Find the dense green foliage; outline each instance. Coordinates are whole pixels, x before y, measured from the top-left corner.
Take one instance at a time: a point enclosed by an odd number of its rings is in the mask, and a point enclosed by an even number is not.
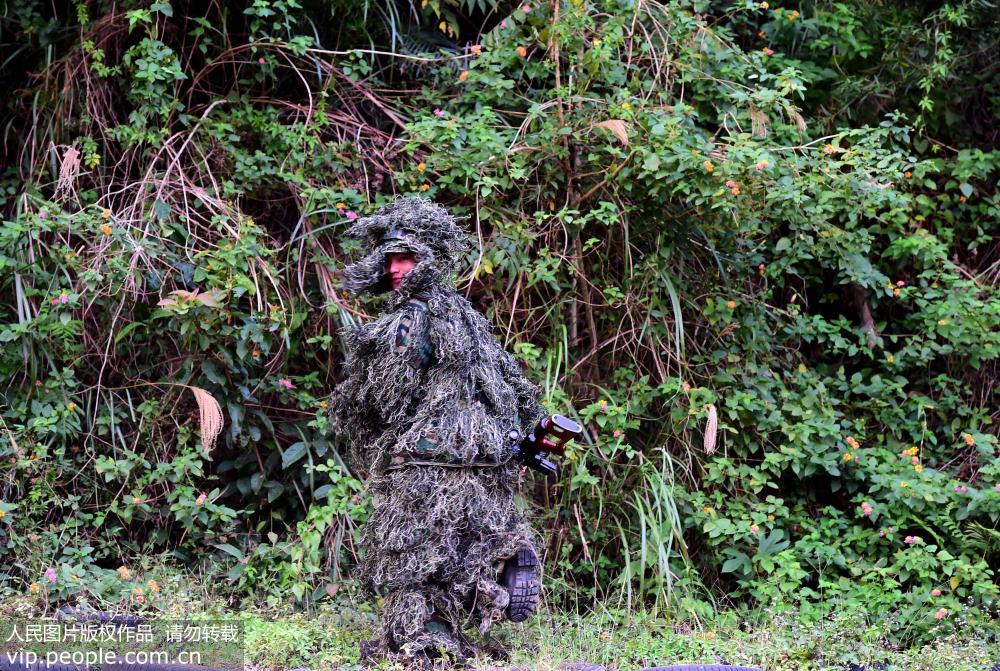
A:
[[[534,481],[528,493],[547,535],[551,594],[563,605],[610,601],[702,619],[721,603],[799,606],[816,619],[832,608],[891,614],[893,636],[918,639],[988,615],[997,605],[1000,498],[996,393],[1000,352],[999,25],[990,4],[678,2],[591,0],[496,6],[482,0],[392,4],[256,0],[252,3],[78,2],[59,11],[34,0],[10,0],[2,17],[5,167],[0,186],[0,399],[4,434],[3,553],[14,560],[6,586],[37,590],[51,600],[136,598],[117,569],[144,553],[169,552],[185,563],[202,562],[240,594],[313,601],[336,589],[367,511],[358,474],[348,472],[323,410],[342,358],[336,331],[378,308],[349,302],[336,285],[350,246],[337,237],[350,220],[398,193],[423,193],[463,214],[480,243],[458,281],[545,390],[548,407],[586,422],[589,441],[569,453],[559,482]],[[221,418],[226,426],[213,448],[210,428]]]

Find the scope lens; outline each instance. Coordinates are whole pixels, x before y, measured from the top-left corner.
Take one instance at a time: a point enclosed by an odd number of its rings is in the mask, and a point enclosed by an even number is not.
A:
[[[573,433],[582,433],[582,427],[574,421],[562,415],[555,415],[553,419],[554,424],[561,430]]]

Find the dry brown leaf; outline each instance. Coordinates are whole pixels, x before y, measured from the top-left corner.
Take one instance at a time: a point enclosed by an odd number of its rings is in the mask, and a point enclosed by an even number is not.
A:
[[[799,113],[795,111],[791,111],[790,115],[796,126],[798,130],[803,132],[807,129],[807,125],[805,120]]]
[[[629,142],[628,135],[628,126],[626,122],[620,119],[611,119],[594,124],[594,126],[604,128],[610,131],[624,146],[628,146]]]
[[[222,295],[219,291],[215,290],[205,293],[194,292],[197,294],[191,298],[199,301],[203,304],[209,307],[217,307],[219,306]]]
[[[200,410],[200,429],[204,451],[207,455],[213,448],[217,438],[223,428],[224,422],[220,405],[209,392],[201,388],[191,386],[190,388],[194,394]]]
[[[708,415],[704,437],[703,447],[706,454],[713,454],[716,449],[716,443],[718,431],[718,423],[717,410],[714,404],[708,404]]]
[[[752,124],[752,132],[759,137],[766,137],[767,127],[769,123],[767,114],[764,112],[756,108],[751,106],[749,112]]]
[[[158,301],[157,306],[169,306],[176,305],[181,302],[192,301],[197,301],[208,307],[218,307],[223,294],[215,290],[201,294],[198,290],[191,292],[184,290],[175,290],[168,293],[172,298],[165,298]]]

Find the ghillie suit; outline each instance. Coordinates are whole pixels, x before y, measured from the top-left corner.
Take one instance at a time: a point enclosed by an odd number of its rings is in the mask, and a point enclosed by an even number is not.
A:
[[[405,198],[388,205],[376,215],[357,220],[347,234],[361,239],[368,255],[344,270],[344,286],[353,293],[389,291],[385,254],[411,250],[418,261],[389,296],[385,311],[375,320],[346,332],[347,376],[332,395],[331,412],[335,429],[351,438],[351,461],[368,469],[374,510],[362,534],[363,557],[357,572],[367,592],[385,597],[376,655],[420,661],[445,652],[461,660],[476,653],[475,645],[461,632],[464,624],[475,623],[483,633],[506,612],[510,596],[495,580],[506,559],[508,576],[512,557],[537,561],[532,531],[515,506],[514,495],[518,482],[518,464],[512,461],[510,431],[526,434],[543,415],[536,387],[523,376],[517,363],[493,338],[490,323],[456,292],[451,275],[458,256],[468,248],[465,235],[445,209],[422,198]],[[507,613],[515,621],[528,615],[524,609]]]

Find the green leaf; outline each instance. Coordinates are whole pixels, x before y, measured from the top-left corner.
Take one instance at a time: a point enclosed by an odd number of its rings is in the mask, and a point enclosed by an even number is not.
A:
[[[124,337],[132,331],[141,326],[146,326],[142,321],[134,321],[129,323],[124,327],[116,334],[115,339],[116,344],[121,341]]]
[[[284,493],[285,488],[281,483],[274,481],[268,481],[265,486],[268,491],[267,494],[268,503],[272,503]]]
[[[777,553],[785,549],[790,545],[789,541],[783,539],[783,532],[777,529],[773,529],[766,537],[762,537],[759,544],[758,555],[766,556]]]
[[[286,469],[305,455],[307,447],[306,442],[300,441],[293,444],[286,450],[282,453],[282,469]]]
[[[734,557],[726,561],[721,568],[721,572],[726,573],[734,573],[744,565],[743,559],[738,557]]]
[[[225,543],[213,543],[212,545],[217,548],[229,554],[234,557],[238,560],[242,560],[244,557],[243,553],[237,548],[231,544]]]
[[[202,371],[206,377],[212,382],[223,387],[226,383],[226,378],[222,375],[216,362],[211,360],[205,360],[202,365]]]
[[[173,17],[173,11],[171,5],[167,2],[155,2],[150,7],[150,11],[157,11],[161,13],[167,17]]]
[[[730,548],[724,552],[731,557],[723,565],[721,571],[725,573],[734,573],[738,570],[743,573],[749,573],[751,569],[751,563],[749,558],[746,554]]]
[[[227,575],[227,579],[233,581],[240,577],[243,573],[246,567],[246,565],[241,562],[237,562],[228,570]]]
[[[171,212],[170,206],[162,200],[156,199],[153,204],[153,211],[158,220],[165,221],[169,216]]]

